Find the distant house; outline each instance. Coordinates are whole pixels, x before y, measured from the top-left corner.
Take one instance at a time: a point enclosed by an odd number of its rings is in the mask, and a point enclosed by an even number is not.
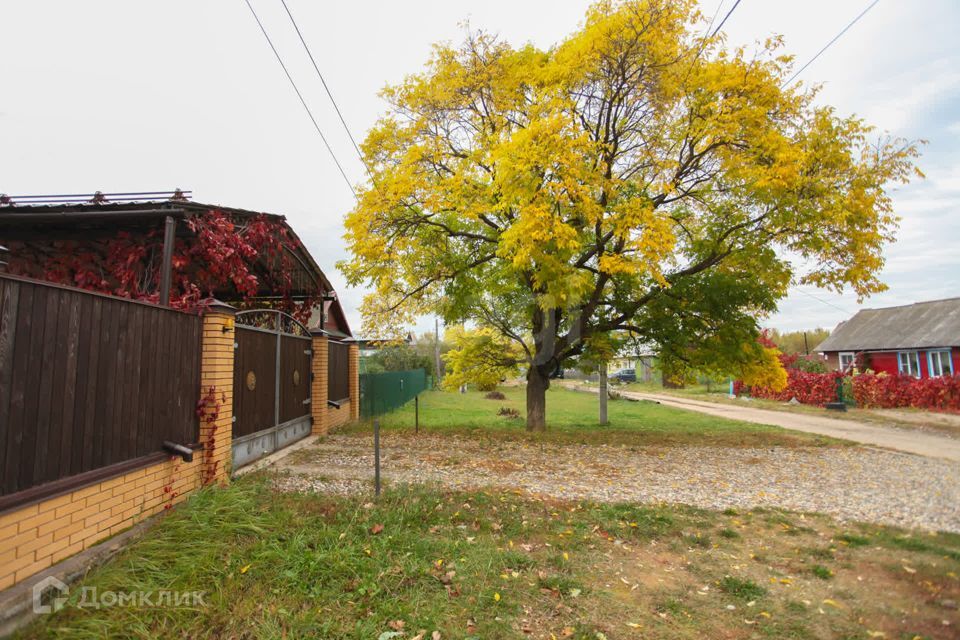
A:
[[[919,378],[936,377],[960,373],[960,297],[879,309],[863,309],[850,319],[841,323],[817,349],[823,355],[832,369],[846,371],[857,365],[878,372],[909,375]]]
[[[609,374],[613,374],[625,370],[634,370],[638,381],[648,382],[652,380],[653,372],[655,365],[655,355],[647,353],[640,354],[635,352],[634,354],[621,354],[616,356],[610,360],[607,366]]]

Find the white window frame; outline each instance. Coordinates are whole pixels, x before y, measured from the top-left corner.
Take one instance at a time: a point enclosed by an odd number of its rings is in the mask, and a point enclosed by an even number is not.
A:
[[[954,374],[951,349],[934,349],[927,352],[928,366],[928,370],[930,377],[940,377],[946,375],[951,376]],[[939,366],[934,368],[934,355],[937,356],[936,361]],[[944,368],[944,361],[942,356],[946,355],[946,368]]]
[[[897,351],[898,369],[899,373],[903,375],[910,375],[916,378],[920,378],[921,376],[919,353],[915,350],[908,351]],[[912,371],[911,355],[916,366],[916,371]]]
[[[856,358],[855,357],[855,352],[848,351],[846,352],[839,352],[838,357],[839,370],[842,372],[845,372],[853,368],[855,365]],[[845,366],[844,361],[844,357],[849,357],[849,361]]]

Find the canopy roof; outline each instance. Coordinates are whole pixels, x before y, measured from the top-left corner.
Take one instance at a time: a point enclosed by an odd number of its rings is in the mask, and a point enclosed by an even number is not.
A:
[[[238,221],[262,216],[282,224],[296,242],[284,247],[291,257],[292,268],[290,297],[296,300],[305,298],[319,289],[326,296],[334,294],[332,285],[283,216],[279,215],[179,199],[169,199],[160,201],[122,202],[96,202],[53,204],[5,204],[0,207],[0,244],[10,247],[18,242],[50,247],[51,252],[64,242],[98,245],[125,231],[135,238],[140,234],[162,231],[166,217],[170,216],[179,221],[214,210],[220,211]],[[277,297],[277,292],[268,287],[272,278],[259,278],[262,285],[254,300],[268,301]],[[193,237],[188,225],[177,223],[176,228],[177,238]],[[259,275],[268,275],[275,266],[261,262],[253,270]],[[215,291],[214,296],[229,301],[236,296],[232,291]]]

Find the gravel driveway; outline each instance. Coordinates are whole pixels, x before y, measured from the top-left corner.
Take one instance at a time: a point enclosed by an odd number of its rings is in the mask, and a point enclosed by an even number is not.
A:
[[[814,448],[730,448],[685,446],[654,449],[603,445],[559,445],[448,436],[385,434],[381,440],[383,477],[389,482],[436,482],[452,489],[494,487],[559,498],[617,502],[671,502],[710,508],[769,506],[831,514],[841,519],[960,532],[960,463],[858,447]],[[276,462],[276,468],[291,474],[278,480],[287,489],[343,492],[370,491],[373,477],[372,438],[353,435],[331,435]]]

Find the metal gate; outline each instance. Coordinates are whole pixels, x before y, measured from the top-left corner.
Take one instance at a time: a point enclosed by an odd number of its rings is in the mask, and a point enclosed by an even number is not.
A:
[[[311,431],[310,389],[311,385],[311,338],[308,330],[290,315],[274,310],[254,310],[237,313],[235,328],[236,332],[233,396],[233,469],[238,468],[307,436]]]

